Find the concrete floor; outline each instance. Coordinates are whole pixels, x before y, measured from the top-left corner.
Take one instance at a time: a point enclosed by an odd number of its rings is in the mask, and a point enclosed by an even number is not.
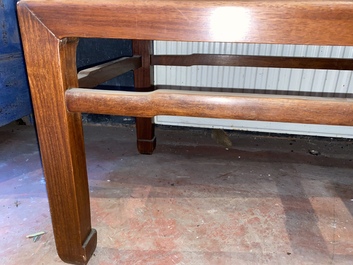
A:
[[[86,126],[85,131],[93,225],[98,231],[98,247],[89,264],[158,264],[162,265],[175,264],[336,264],[353,264],[353,142],[342,140],[259,136],[233,133],[230,137],[233,146],[226,148],[206,130],[179,130],[157,129],[158,144],[155,153],[151,156],[138,155],[135,146],[135,133],[132,127],[119,128]],[[55,251],[50,216],[35,134],[32,126],[8,125],[0,129],[0,264],[62,264]],[[40,231],[47,231],[36,243],[25,236]]]

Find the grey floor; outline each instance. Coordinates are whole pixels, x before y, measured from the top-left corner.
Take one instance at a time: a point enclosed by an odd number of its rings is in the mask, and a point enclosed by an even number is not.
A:
[[[157,149],[152,156],[139,155],[135,146],[135,133],[133,127],[109,127],[85,126],[85,135],[91,199],[92,222],[98,233],[98,244],[97,249],[89,264],[203,264],[353,264],[353,142],[346,140],[311,138],[279,137],[232,133],[228,138],[220,132],[207,130],[185,130],[161,128],[157,130]],[[30,126],[9,125],[0,128],[0,264],[62,264],[55,251],[50,215],[34,129]],[[25,236],[40,231],[47,232],[35,242]]]

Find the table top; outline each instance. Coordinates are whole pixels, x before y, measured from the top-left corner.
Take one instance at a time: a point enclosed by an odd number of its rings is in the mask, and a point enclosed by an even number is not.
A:
[[[95,37],[156,40],[233,42],[332,45],[353,45],[353,1],[314,0],[308,1],[279,0],[275,1],[245,0],[231,0],[225,1],[205,0],[83,0],[21,0],[18,7],[28,9],[58,38],[71,37]]]

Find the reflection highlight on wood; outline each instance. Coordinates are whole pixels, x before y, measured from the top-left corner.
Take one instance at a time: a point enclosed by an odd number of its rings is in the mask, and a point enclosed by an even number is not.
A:
[[[296,1],[292,0],[271,1],[255,0],[250,1],[238,0],[229,1],[221,0],[190,0],[186,1],[174,0],[136,0],[126,1],[106,0],[102,1],[90,0],[58,0],[54,1],[32,0],[22,0],[21,5],[25,6],[35,15],[40,18],[57,38],[70,37],[92,37],[149,40],[202,41],[225,42],[267,43],[329,45],[353,45],[353,22],[352,18],[353,8],[352,2],[347,0],[339,1],[313,0],[315,1],[300,0]]]
[[[68,110],[74,112],[81,112],[101,114],[122,115],[141,117],[152,117],[158,115],[171,115],[216,118],[268,121],[285,122],[292,122],[314,124],[345,125],[353,125],[353,99],[302,97],[298,97],[278,95],[264,95],[208,92],[168,90],[158,90],[151,92],[134,92],[106,91],[77,88],[66,90],[66,102]]]
[[[143,56],[142,67],[135,71],[138,76],[135,80],[136,89],[151,90],[151,81],[149,40],[258,43],[273,44],[326,45],[353,46],[353,5],[351,0],[334,1],[324,0],[250,0],[183,0],[124,0],[21,0],[18,4],[18,13],[33,104],[35,112],[42,159],[47,185],[53,227],[58,253],[62,260],[75,264],[87,264],[96,246],[96,231],[91,227],[88,184],[81,118],[78,112],[88,112],[102,114],[129,115],[140,117],[152,117],[158,114],[218,118],[223,118],[339,125],[353,125],[353,99],[336,99],[245,94],[192,92],[159,90],[152,92],[124,92],[69,88],[81,86],[94,86],[94,82],[102,82],[118,74],[115,68],[108,77],[103,75],[97,69],[83,77],[81,71],[78,85],[75,55],[77,38],[102,38],[133,39],[134,53]],[[155,138],[151,138],[150,145],[152,150]],[[153,126],[146,127],[152,135]]]

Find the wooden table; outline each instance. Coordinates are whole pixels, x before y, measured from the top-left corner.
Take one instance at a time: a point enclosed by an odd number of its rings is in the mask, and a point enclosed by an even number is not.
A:
[[[241,119],[344,125],[353,125],[353,100],[345,98],[319,98],[315,97],[258,95],[253,94],[186,92],[174,90],[159,90],[151,92],[151,72],[154,64],[186,64],[186,58],[173,58],[153,56],[151,49],[151,40],[261,43],[284,44],[347,45],[353,45],[353,1],[306,0],[250,1],[181,0],[21,0],[18,5],[18,13],[34,109],[42,159],[46,181],[57,251],[63,261],[78,264],[86,264],[96,248],[97,234],[91,227],[89,196],[81,118],[80,112],[138,116],[137,126],[139,151],[143,153],[152,153],[155,143],[151,117],[158,114]],[[89,83],[105,78],[95,68],[77,75],[75,57],[78,37],[132,39],[135,57],[100,67],[109,70],[114,65],[126,70],[134,68],[136,89],[143,92],[106,92],[93,89],[79,89],[79,85],[89,88]],[[223,56],[210,57],[197,55],[191,60],[193,64],[208,64],[237,65],[237,58],[233,56]],[[329,61],[312,59],[300,65],[304,68],[308,65],[322,67],[326,64],[334,69],[352,69],[352,60],[336,60]],[[287,58],[282,59],[287,67],[301,66]],[[263,65],[276,61],[268,58],[260,58]],[[256,58],[247,57],[247,63],[255,62]]]

